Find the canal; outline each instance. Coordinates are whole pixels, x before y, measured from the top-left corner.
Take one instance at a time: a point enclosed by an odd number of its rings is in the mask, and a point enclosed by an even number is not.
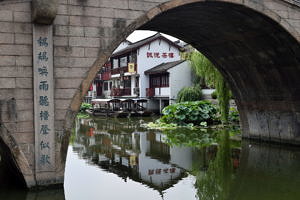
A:
[[[207,129],[196,130],[182,129],[160,131],[144,129],[143,124],[156,120],[152,118],[127,118],[123,119],[105,118],[89,118],[85,119],[77,119],[73,133],[71,137],[68,152],[65,177],[64,189],[53,189],[41,191],[26,191],[16,184],[15,176],[13,168],[6,159],[5,149],[0,148],[0,200],[80,200],[84,199],[95,200],[103,199],[116,200],[216,200],[293,200],[300,199],[300,149],[268,144],[262,144],[245,141],[239,141],[236,136],[237,129],[227,129],[215,131]]]

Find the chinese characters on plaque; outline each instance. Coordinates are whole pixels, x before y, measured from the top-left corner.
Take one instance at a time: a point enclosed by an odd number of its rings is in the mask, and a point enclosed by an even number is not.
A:
[[[164,53],[156,52],[147,52],[146,57],[149,58],[174,58],[174,53],[172,52],[167,52],[169,53],[163,52]]]
[[[54,91],[53,78],[53,59],[52,26],[48,26],[34,25],[33,41],[34,45],[33,51],[34,63],[34,93],[35,103],[34,101],[35,109],[35,139],[36,161],[36,167],[38,171],[53,171],[54,169],[55,144],[54,141],[55,137],[54,132],[54,99],[53,95]]]

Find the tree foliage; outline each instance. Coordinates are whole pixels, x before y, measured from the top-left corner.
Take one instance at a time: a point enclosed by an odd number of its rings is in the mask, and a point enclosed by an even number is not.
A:
[[[182,88],[179,92],[177,98],[177,102],[195,101],[199,101],[202,97],[202,94],[201,87],[198,85],[194,85],[196,86],[186,87]]]
[[[204,55],[197,51],[194,51],[191,55],[190,59],[191,61],[191,65],[194,72],[197,76],[202,77],[207,85],[211,87],[215,87],[216,89],[221,115],[221,120],[226,123],[228,122],[229,107],[230,95],[231,93],[227,83],[225,81],[223,77],[219,71],[216,68]]]
[[[80,107],[80,112],[83,112],[87,109],[91,109],[92,107],[92,105],[88,103],[82,103]]]

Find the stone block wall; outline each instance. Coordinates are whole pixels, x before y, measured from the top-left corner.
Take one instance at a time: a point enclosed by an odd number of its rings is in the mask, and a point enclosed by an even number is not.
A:
[[[0,4],[0,80],[1,122],[1,137],[14,153],[17,157],[15,158],[22,172],[26,178],[29,184],[33,183],[32,176],[32,170],[34,167],[34,136],[33,115],[32,66],[32,35],[31,12],[30,2],[20,2],[16,3],[2,2]],[[15,102],[12,108],[10,102]],[[10,117],[15,114],[14,118]]]

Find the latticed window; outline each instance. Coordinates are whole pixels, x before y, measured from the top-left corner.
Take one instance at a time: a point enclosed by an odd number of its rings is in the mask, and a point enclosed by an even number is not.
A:
[[[150,86],[151,88],[160,87],[169,87],[169,74],[160,74],[158,75],[150,75]]]

